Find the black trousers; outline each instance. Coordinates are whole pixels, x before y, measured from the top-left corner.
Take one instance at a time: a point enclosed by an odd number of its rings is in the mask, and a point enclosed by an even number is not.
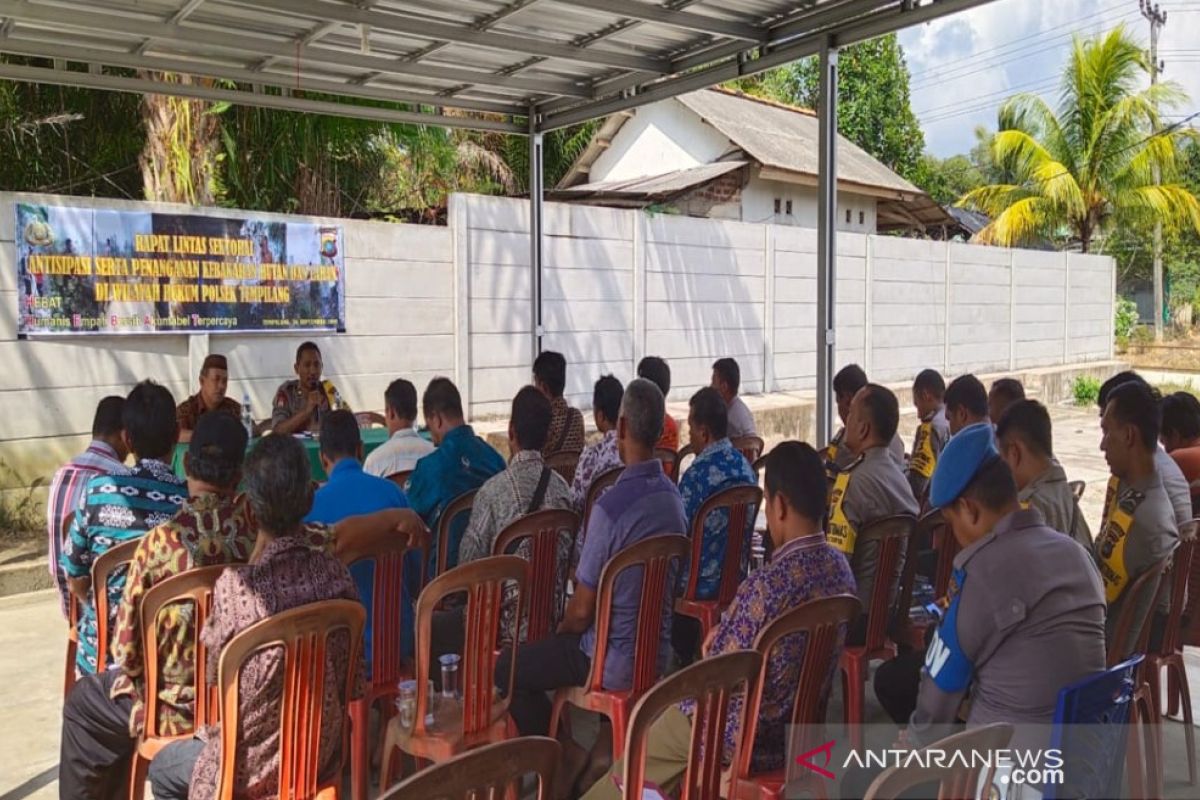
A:
[[[151,784],[154,800],[187,800],[194,766],[204,746],[204,741],[194,738],[171,742],[157,754],[150,765],[147,777]]]
[[[581,686],[586,682],[591,664],[589,657],[580,649],[580,635],[560,634],[517,647],[510,712],[521,735],[554,735],[549,730],[552,704],[546,693],[562,687]],[[495,678],[496,685],[504,691],[508,686],[511,648],[504,648],[497,663]]]
[[[60,798],[74,800],[82,798],[107,798],[122,787],[128,776],[128,761],[136,745],[129,728],[133,700],[127,696],[116,700],[110,699],[109,694],[117,675],[115,669],[98,674],[88,675],[77,681],[64,704],[61,742],[59,784]]]
[[[874,678],[874,690],[877,698],[884,709],[895,723],[902,726],[906,725],[916,707],[920,684],[921,672],[925,658],[926,650],[908,650],[901,653],[895,658],[883,663],[877,668]]]

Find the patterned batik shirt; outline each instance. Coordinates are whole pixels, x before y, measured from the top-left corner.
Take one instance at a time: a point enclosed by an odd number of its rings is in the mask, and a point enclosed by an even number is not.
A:
[[[216,684],[220,653],[235,635],[260,620],[298,606],[333,599],[360,600],[347,567],[330,555],[334,528],[309,523],[299,535],[272,540],[263,549],[256,563],[227,569],[214,586],[212,612],[200,634],[207,649],[206,678]],[[245,661],[239,679],[239,722],[233,795],[244,800],[257,800],[279,796],[280,722],[285,671],[283,651],[277,648],[263,651]],[[355,696],[361,696],[364,666],[360,652],[354,665],[350,663],[350,641],[340,630],[328,638],[325,661],[326,676],[320,724],[318,778],[330,779],[337,767],[342,746],[348,698],[344,697],[346,669],[354,669],[358,678]],[[188,796],[193,800],[212,800],[221,768],[221,735],[216,728],[203,728],[198,735],[205,742],[194,768]]]
[[[565,451],[581,451],[585,443],[584,419],[581,412],[569,405],[563,397],[551,399],[552,417],[546,442],[542,450],[543,456],[547,458],[557,453]]]
[[[606,432],[600,440],[585,447],[577,464],[571,489],[573,509],[578,513],[583,514],[586,496],[595,478],[613,468],[622,466],[616,439],[616,429]]]
[[[96,558],[114,546],[142,536],[149,530],[170,520],[186,498],[186,485],[165,462],[143,458],[129,472],[98,477],[89,482],[82,505],[77,512],[60,563],[68,578],[87,577]],[[77,669],[84,674],[97,672],[97,636],[94,604],[83,604],[79,615],[78,632]],[[110,631],[125,584],[125,569],[118,569],[108,579]],[[92,586],[93,597],[99,587]]]
[[[689,526],[689,536],[697,514],[705,501],[721,490],[737,485],[757,485],[757,479],[749,462],[733,445],[727,437],[706,446],[680,478],[679,488]],[[713,599],[718,592],[728,536],[729,512],[725,508],[708,515],[704,523],[704,537],[697,591],[697,599]],[[751,514],[746,520],[747,530],[743,539],[743,545],[748,555],[755,519]],[[681,576],[680,588],[686,588],[689,576],[686,568]]]
[[[70,533],[64,529],[64,524],[72,520],[81,503],[87,484],[97,476],[128,471],[111,446],[100,440],[93,440],[85,451],[57,470],[51,482],[46,504],[49,560],[49,570],[61,597],[61,608],[65,618],[68,608],[69,592],[60,562],[66,539]]]
[[[825,541],[822,533],[791,540],[778,549],[766,565],[746,578],[715,629],[707,655],[711,656],[753,648],[757,635],[773,620],[804,603],[841,594],[854,595],[856,590],[853,574],[845,557]],[[783,767],[786,748],[786,729],[791,719],[806,643],[803,634],[794,634],[782,639],[772,651],[763,685],[757,732],[753,745],[751,762],[753,773],[775,770]],[[726,764],[731,761],[739,733],[738,726],[743,697],[739,695],[730,699],[724,738]],[[828,694],[837,666],[843,641],[839,642],[825,678],[823,692]],[[695,701],[686,701],[680,706],[684,713],[692,715]]]
[[[458,561],[460,565],[491,556],[499,534],[515,520],[529,513],[545,463],[538,451],[520,451],[514,456],[506,469],[486,481],[475,496],[468,525],[462,540]],[[572,538],[560,534],[556,557],[558,570],[555,576],[555,608],[560,616],[565,600],[566,573],[572,553]],[[560,475],[551,470],[542,502],[536,510],[550,509],[571,510],[570,489]],[[500,624],[501,641],[507,643],[518,598],[515,586],[506,584]],[[528,560],[530,556],[529,543],[525,542],[518,547],[516,554]]]
[[[195,429],[200,417],[209,411],[203,401],[201,394],[197,393],[184,401],[177,406],[176,413],[177,425],[180,431]],[[226,414],[236,419],[241,419],[242,408],[240,403],[229,397],[224,397],[216,409],[212,409],[213,412]]]
[[[141,627],[141,604],[146,593],[157,584],[194,568],[245,562],[253,551],[257,531],[251,525],[244,496],[205,494],[187,501],[173,519],[149,531],[139,544],[126,575],[125,586],[118,610],[113,641],[113,661],[120,670],[109,695],[114,699],[125,695],[134,698],[129,729],[132,737],[140,735],[144,725],[145,701],[143,635]],[[195,640],[194,605],[181,603],[165,606],[158,620],[158,734],[172,736],[192,732],[194,724]]]

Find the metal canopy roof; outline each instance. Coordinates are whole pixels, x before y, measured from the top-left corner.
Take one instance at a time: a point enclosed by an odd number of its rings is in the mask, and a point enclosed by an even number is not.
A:
[[[76,0],[0,0],[0,53],[50,60],[43,65],[0,64],[0,78],[136,92],[155,92],[318,113],[525,133],[554,129],[764,70],[816,52],[823,42],[839,47],[982,4],[988,0],[807,0],[670,0],[664,4],[634,0]]]

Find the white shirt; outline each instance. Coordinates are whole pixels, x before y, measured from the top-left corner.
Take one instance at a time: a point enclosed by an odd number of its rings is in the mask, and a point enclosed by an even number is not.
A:
[[[434,445],[426,440],[413,428],[405,428],[397,431],[384,443],[368,455],[364,463],[364,471],[375,476],[386,478],[395,473],[413,470],[418,460],[434,451]]]
[[[744,436],[757,435],[753,416],[749,409],[740,397],[735,396],[727,410],[727,434],[729,438],[736,438]]]

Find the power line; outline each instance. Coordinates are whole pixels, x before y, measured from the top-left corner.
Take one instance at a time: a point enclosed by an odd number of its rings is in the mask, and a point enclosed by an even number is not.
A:
[[[1036,85],[1040,86],[1044,84],[1057,85],[1061,79],[1056,76],[1042,77],[1009,86],[985,94],[972,96],[968,101],[973,104],[982,103],[986,106],[1008,95],[1029,90]],[[938,116],[945,111],[962,107],[962,102],[952,102],[941,105],[922,109],[913,113],[920,117],[926,115]]]

